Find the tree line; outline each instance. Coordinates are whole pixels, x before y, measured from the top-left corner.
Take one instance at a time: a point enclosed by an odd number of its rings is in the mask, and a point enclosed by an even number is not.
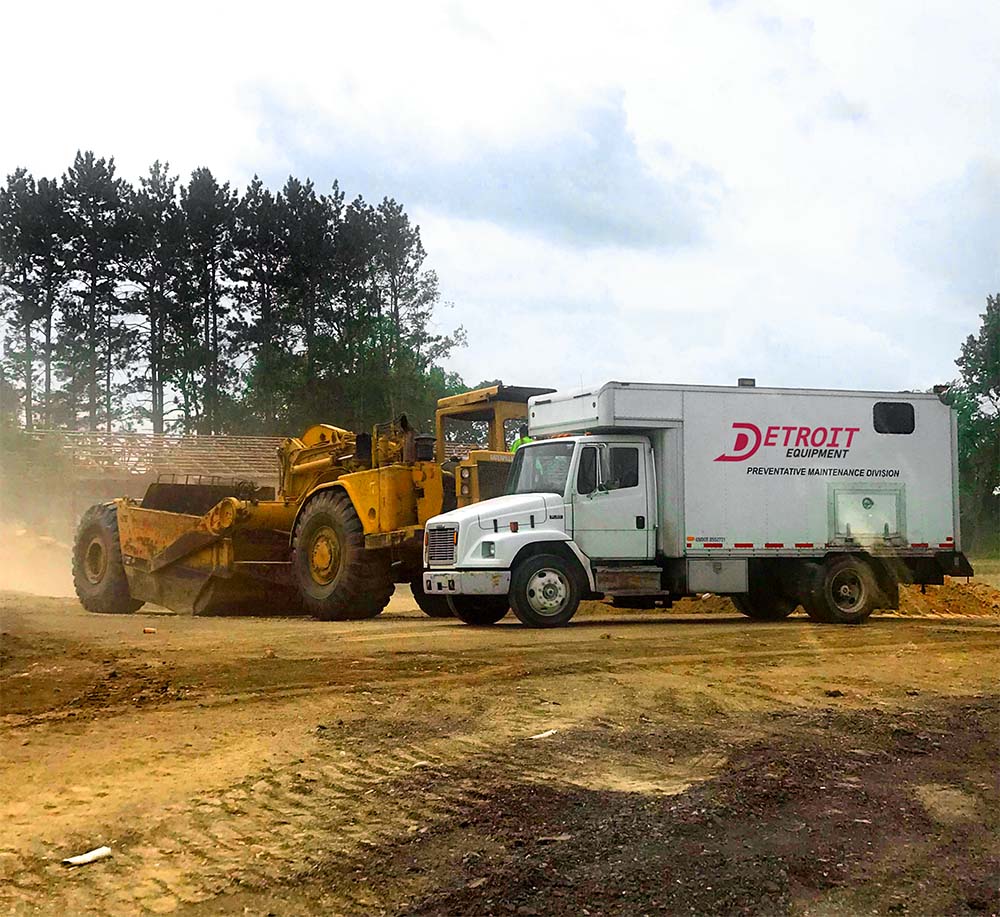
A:
[[[0,393],[8,419],[29,430],[37,427],[112,431],[121,427],[196,433],[290,433],[320,420],[359,430],[405,411],[425,423],[438,396],[462,389],[462,382],[439,365],[465,339],[461,327],[447,334],[436,331],[435,312],[441,304],[437,276],[429,267],[419,231],[399,203],[387,197],[375,207],[359,196],[348,202],[336,182],[328,193],[318,193],[312,182],[292,177],[275,193],[256,176],[242,194],[205,168],[195,169],[184,184],[165,164],[156,161],[135,187],[118,175],[114,160],[81,151],[61,178],[34,178],[26,168],[17,169],[0,189],[0,303],[5,321]]]
[[[320,194],[311,181],[290,177],[277,193],[255,177],[241,194],[206,168],[194,169],[186,183],[157,161],[135,187],[117,175],[114,160],[81,151],[61,178],[34,178],[26,168],[17,169],[0,189],[0,314],[5,322],[0,367],[0,422],[9,426],[101,430],[133,428],[194,433],[294,433],[313,422],[331,422],[357,431],[405,412],[428,431],[437,397],[465,389],[460,378],[441,369],[441,363],[465,338],[461,328],[444,334],[436,330],[435,312],[441,305],[437,276],[428,267],[419,231],[398,202],[387,198],[375,207],[358,197],[348,202],[337,184]],[[962,375],[948,395],[958,414],[962,505],[966,534],[981,545],[1000,545],[1000,297],[988,296],[981,331],[964,342],[957,362]]]

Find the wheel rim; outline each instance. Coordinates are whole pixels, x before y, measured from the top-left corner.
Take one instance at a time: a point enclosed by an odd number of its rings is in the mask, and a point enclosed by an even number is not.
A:
[[[96,585],[102,581],[107,570],[108,562],[107,552],[100,536],[94,536],[88,545],[84,555],[84,572],[87,579],[91,584]]]
[[[830,589],[833,600],[840,611],[847,613],[854,613],[863,607],[866,597],[866,591],[864,581],[857,571],[848,569],[838,572],[833,578]]]
[[[536,613],[542,616],[553,616],[561,612],[567,605],[570,595],[570,585],[568,579],[561,571],[550,568],[543,568],[532,575],[527,584],[526,595],[529,606]]]
[[[340,544],[336,533],[331,526],[323,526],[318,529],[313,538],[309,555],[309,571],[312,578],[318,585],[325,586],[333,582],[339,573],[341,558]]]

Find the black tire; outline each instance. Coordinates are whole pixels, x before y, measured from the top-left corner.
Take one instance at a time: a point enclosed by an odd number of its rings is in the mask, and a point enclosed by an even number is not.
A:
[[[834,558],[819,566],[804,606],[811,619],[822,623],[859,624],[868,618],[883,598],[875,576],[870,566],[862,559],[849,555]]]
[[[729,596],[737,610],[746,616],[754,620],[765,621],[778,621],[786,618],[794,611],[798,604],[795,600],[776,593],[767,594],[758,592],[744,593]]]
[[[297,590],[305,610],[321,620],[355,620],[375,617],[386,607],[394,590],[389,552],[365,549],[363,527],[350,499],[342,490],[327,490],[312,497],[300,513],[293,536],[292,567]]]
[[[82,517],[74,539],[72,568],[75,591],[83,607],[90,612],[106,614],[132,614],[145,603],[131,597],[122,557],[117,517],[117,506],[113,504],[99,504],[88,509]]]
[[[423,586],[423,577],[421,573],[417,573],[410,581],[410,587],[414,598],[420,610],[428,616],[434,618],[448,618],[454,615],[448,603],[448,597],[444,595],[432,595],[425,593]]]
[[[522,562],[515,570],[512,576],[510,595],[510,604],[516,615],[525,625],[532,627],[552,627],[564,625],[572,618],[578,608],[582,592],[578,572],[569,561],[558,555],[537,555]]]
[[[475,626],[486,626],[495,624],[504,618],[510,609],[509,601],[507,596],[484,595],[449,595],[446,600],[453,615],[467,624]]]

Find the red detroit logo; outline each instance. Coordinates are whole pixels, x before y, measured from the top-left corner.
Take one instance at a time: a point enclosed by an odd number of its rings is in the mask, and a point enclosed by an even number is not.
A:
[[[848,450],[851,446],[855,435],[861,429],[856,427],[831,426],[773,425],[767,427],[763,433],[756,424],[745,422],[733,422],[732,429],[736,432],[732,451],[717,456],[714,461],[732,462],[745,461],[755,455],[761,447],[771,447],[829,449]]]

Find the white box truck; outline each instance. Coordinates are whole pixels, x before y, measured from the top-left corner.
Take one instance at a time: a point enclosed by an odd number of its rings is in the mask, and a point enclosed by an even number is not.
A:
[[[757,620],[781,620],[801,604],[815,621],[860,624],[877,608],[898,608],[898,582],[941,584],[944,575],[969,576],[973,571],[961,551],[958,498],[957,430],[953,411],[934,394],[758,388],[745,379],[736,387],[609,383],[598,388],[536,397],[529,401],[530,444],[517,449],[505,495],[432,518],[425,528],[424,590],[447,597],[454,613],[469,624],[496,623],[511,607],[522,622],[535,627],[568,623],[582,598],[607,597],[625,607],[647,607],[683,596],[709,592],[730,595],[739,611]]]

